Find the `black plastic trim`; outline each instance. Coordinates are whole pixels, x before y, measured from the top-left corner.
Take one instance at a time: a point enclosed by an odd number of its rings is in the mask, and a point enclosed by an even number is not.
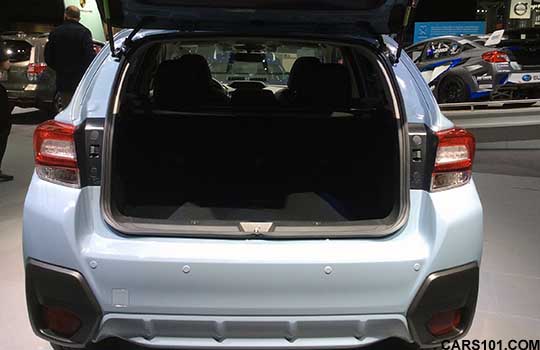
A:
[[[477,261],[469,264],[447,270],[436,272],[428,276],[419,290],[407,313],[407,317],[411,334],[414,340],[423,347],[434,347],[439,345],[444,341],[457,339],[465,335],[471,327],[475,312],[478,294],[479,284],[479,267]],[[440,312],[454,310],[462,310],[461,322],[459,327],[449,334],[442,337],[436,337],[431,334],[427,327],[427,323],[435,313]]]
[[[80,174],[81,187],[92,186],[101,186],[102,157],[104,129],[105,118],[88,118],[79,126],[75,134],[75,139],[77,152],[77,156]]]
[[[432,174],[434,169],[436,155],[438,144],[438,139],[434,132],[425,124],[415,123],[409,123],[409,130],[410,157],[410,188],[414,190],[421,190],[430,191]]]
[[[82,348],[89,343],[97,331],[102,316],[102,312],[96,299],[85,279],[79,272],[61,267],[30,259],[26,262],[26,293],[28,312],[32,327],[37,336],[55,344],[72,348]],[[69,339],[57,336],[45,328],[41,316],[42,306],[51,306],[62,307],[75,313],[81,319],[81,328]]]

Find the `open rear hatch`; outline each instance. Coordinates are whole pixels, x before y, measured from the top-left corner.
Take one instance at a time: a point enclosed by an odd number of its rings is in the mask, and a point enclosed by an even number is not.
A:
[[[408,0],[303,0],[299,1],[287,0],[97,0],[107,22],[114,26],[124,28],[178,29],[183,28],[193,28],[199,30],[229,30],[243,26],[260,26],[271,25],[271,31],[289,30],[295,28],[299,30],[305,29],[315,33],[320,32],[322,27],[327,31],[337,31],[344,32],[354,27],[364,28],[364,33],[379,34],[398,33],[408,14],[407,6],[414,6],[416,1]]]
[[[149,102],[121,102],[111,121],[112,139],[106,142],[114,151],[105,166],[111,169],[104,186],[102,202],[106,219],[115,229],[128,234],[146,234],[223,237],[270,236],[275,238],[320,237],[379,237],[394,233],[404,224],[408,210],[408,188],[403,126],[395,96],[390,99],[391,80],[382,73],[380,58],[371,51],[358,48],[346,46],[322,55],[320,68],[313,75],[327,78],[306,85],[306,91],[316,87],[314,103],[299,113],[280,103],[272,90],[227,93],[232,98],[223,112],[199,109],[174,111],[169,105],[159,107],[159,98],[145,92]],[[382,34],[400,31],[416,1],[410,0],[249,0],[100,0],[100,5],[110,26],[161,29],[194,29],[222,33],[256,33],[265,39],[268,33],[273,37],[261,47],[271,51],[278,35],[298,41],[318,34],[355,35],[377,39]],[[384,102],[334,109],[332,104],[319,106],[320,102],[342,90],[359,95],[359,90],[377,92]],[[238,95],[265,97],[275,108],[255,113],[236,104]],[[231,47],[233,51],[260,52],[245,38]],[[136,53],[153,45],[149,39],[144,44],[131,46],[134,51],[126,60],[152,56]],[[173,82],[169,91],[177,93],[193,69],[188,69]],[[137,70],[152,69],[149,63],[137,68],[130,67],[124,78],[127,86]],[[222,81],[220,88],[213,82],[208,84],[210,90],[235,88],[227,81]],[[156,68],[178,65],[183,52]],[[214,54],[205,54],[213,70],[218,63]],[[343,85],[337,82],[329,88],[322,82],[342,79]],[[363,74],[359,73],[367,63],[374,68]],[[148,89],[159,95],[168,89]],[[185,33],[180,33],[179,40],[190,41]],[[204,54],[190,47],[185,52]],[[165,76],[173,76],[178,72],[172,69]],[[172,105],[178,104],[178,98],[171,98]],[[319,42],[316,47],[329,46]],[[351,80],[357,86],[351,90]]]

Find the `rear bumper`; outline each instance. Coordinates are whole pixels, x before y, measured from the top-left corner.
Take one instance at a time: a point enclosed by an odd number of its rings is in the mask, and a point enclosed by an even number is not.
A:
[[[386,314],[319,316],[215,316],[111,313],[102,315],[95,298],[81,274],[77,272],[29,259],[26,267],[27,275],[27,296],[30,318],[34,331],[44,339],[66,346],[80,346],[113,338],[125,340],[144,347],[177,349],[192,348],[219,349],[313,349],[356,348],[394,338],[398,338],[405,342],[428,346],[433,346],[447,339],[453,339],[465,333],[472,323],[478,290],[478,265],[474,263],[432,274],[425,280],[406,316],[399,314]],[[64,308],[78,315],[83,324],[72,337],[58,336],[48,329],[43,321],[42,308],[50,306]],[[455,332],[443,338],[434,338],[425,327],[432,314],[450,309],[465,309],[461,325]],[[452,290],[451,295],[446,292]]]
[[[533,99],[540,98],[540,84],[513,84],[509,83],[498,87],[493,91],[492,95],[495,99],[499,95],[506,96],[504,95],[509,95],[513,98],[529,98]]]
[[[431,274],[471,263],[479,264],[482,250],[482,210],[474,184],[438,193],[411,190],[411,208],[408,222],[398,233],[383,239],[290,240],[286,241],[206,239],[161,237],[127,237],[114,232],[102,219],[99,204],[100,192],[98,187],[89,187],[79,190],[47,183],[34,177],[25,203],[24,222],[24,252],[26,259],[34,259],[77,271],[85,278],[104,316],[98,332],[91,337],[95,341],[110,337],[119,337],[146,346],[183,347],[206,347],[210,344],[220,347],[249,347],[250,343],[271,348],[318,347],[356,347],[392,337],[398,337],[406,341],[427,342],[414,335],[407,319],[416,296]],[[187,318],[193,321],[190,327],[182,328]],[[439,306],[446,306],[442,299],[433,303]],[[320,327],[322,337],[312,337]],[[336,322],[343,325],[333,330],[332,324]],[[469,293],[471,300],[476,300],[476,293]],[[299,338],[290,343],[286,336]],[[252,331],[247,323],[255,325]]]
[[[331,316],[296,316],[270,317],[240,316],[232,317],[149,315],[108,314],[104,318],[96,340],[100,341],[110,336],[120,338],[145,347],[155,347],[176,349],[191,348],[220,349],[326,349],[353,348],[367,345],[393,337],[411,342],[405,317],[401,315],[363,315]]]
[[[498,74],[495,79],[498,83],[494,87],[491,95],[492,99],[515,99],[536,98],[540,98],[540,79],[539,81],[540,73],[536,72],[518,71],[514,71],[510,73]]]
[[[53,96],[49,93],[45,93],[41,91],[37,90],[8,90],[8,98],[9,102],[19,107],[26,108],[41,108],[49,104],[53,103]]]

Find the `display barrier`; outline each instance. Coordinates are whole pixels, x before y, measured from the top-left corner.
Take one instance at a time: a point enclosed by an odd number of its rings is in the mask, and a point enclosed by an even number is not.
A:
[[[490,101],[482,102],[443,104],[439,105],[444,114],[458,126],[469,128],[487,128],[517,126],[540,125],[540,99],[534,100],[530,99],[526,100]]]
[[[454,122],[457,126],[466,128],[472,131],[478,140],[478,149],[517,149],[540,150],[540,100],[529,100],[489,101],[483,102],[444,104],[439,105],[443,114]]]

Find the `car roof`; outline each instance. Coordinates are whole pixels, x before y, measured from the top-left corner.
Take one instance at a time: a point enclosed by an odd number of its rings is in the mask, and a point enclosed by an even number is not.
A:
[[[32,33],[28,34],[23,32],[4,32],[0,34],[0,39],[5,40],[24,41],[32,45],[39,43],[46,42],[48,39],[48,33]]]

